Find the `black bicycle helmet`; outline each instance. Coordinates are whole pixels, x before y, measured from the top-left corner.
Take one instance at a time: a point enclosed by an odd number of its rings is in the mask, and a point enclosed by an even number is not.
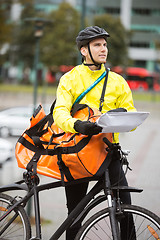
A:
[[[92,26],[90,27],[86,27],[84,30],[80,31],[76,39],[76,41],[79,51],[81,48],[81,47],[86,45],[91,41],[97,38],[101,38],[101,37],[106,39],[106,41],[108,36],[109,38],[109,35],[104,29],[97,26]]]

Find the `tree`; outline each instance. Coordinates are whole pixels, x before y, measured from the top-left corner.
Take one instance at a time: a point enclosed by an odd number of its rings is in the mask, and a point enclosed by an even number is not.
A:
[[[34,0],[21,0],[21,1],[23,4],[23,10],[21,16],[21,22],[18,30],[17,37],[17,42],[18,48],[17,53],[19,60],[23,61],[24,65],[32,68],[33,67],[34,59],[35,48],[36,40],[34,34],[35,22],[33,21],[28,21],[34,18],[39,16],[34,8],[33,1]]]
[[[79,31],[80,19],[78,12],[69,4],[65,2],[63,2],[63,3],[59,5],[59,9],[57,11],[53,11],[48,17],[52,22],[53,23],[49,26],[46,25],[44,31],[45,31],[41,46],[42,50],[42,60],[47,66],[58,65],[75,65],[77,60],[77,55],[78,53],[75,42],[75,39]]]
[[[124,65],[126,64],[128,60],[127,45],[129,37],[129,32],[125,30],[119,18],[114,18],[111,16],[107,14],[103,14],[105,15],[96,16],[95,19],[95,25],[97,25],[105,29],[110,35],[110,36],[108,39],[108,50],[109,48],[108,60],[112,66],[120,65]]]
[[[10,1],[1,1],[0,4],[0,50],[1,50],[5,43],[9,43],[11,39],[11,28],[12,30],[11,26],[12,26],[9,22],[8,20],[7,22],[8,18],[8,13],[10,6]],[[0,65],[1,64],[3,60],[1,55]]]
[[[34,22],[25,21],[26,18],[30,18],[41,17],[51,21],[51,23],[46,22],[44,25],[44,34],[40,41],[40,61],[49,67],[55,65],[76,65],[77,61],[78,51],[76,45],[75,40],[80,28],[80,18],[79,14],[70,4],[66,2],[62,2],[59,6],[58,10],[53,11],[47,15],[39,15],[34,8],[33,0],[19,0],[23,5],[23,10],[21,16],[21,23],[17,26],[16,35],[16,42],[14,43],[17,47],[17,58],[25,63],[25,66],[33,67],[36,40],[34,36]],[[108,39],[109,49],[109,53],[108,60],[111,65],[117,65],[124,64],[127,59],[127,40],[128,34],[122,25],[119,19],[117,19],[105,14],[103,15],[95,17],[95,25],[102,27],[108,31],[111,35],[111,39]]]
[[[18,50],[17,54],[20,60],[21,60],[28,66],[32,68],[33,66],[34,57],[36,40],[34,36],[34,22],[25,21],[26,18],[30,18],[41,17],[45,19],[46,23],[44,21],[44,30],[43,28],[44,34],[40,41],[40,61],[47,66],[60,65],[71,65],[76,64],[77,54],[77,50],[75,44],[75,38],[78,32],[79,28],[79,16],[76,10],[72,8],[70,4],[64,2],[60,4],[58,10],[52,11],[49,15],[39,14],[36,11],[33,6],[33,0],[28,1],[26,0],[20,0],[24,2],[23,3],[24,8],[21,17],[21,22],[17,39]],[[50,23],[47,23],[49,19]]]

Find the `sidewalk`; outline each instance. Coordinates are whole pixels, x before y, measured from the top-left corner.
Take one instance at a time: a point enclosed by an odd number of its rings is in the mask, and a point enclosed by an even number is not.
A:
[[[33,94],[25,93],[2,93],[1,91],[0,96],[0,110],[4,109],[4,108],[20,106],[32,105],[33,103]],[[37,100],[37,105],[41,103],[46,104],[52,104],[55,98],[55,96],[47,95],[44,100],[44,97],[42,95],[38,95]]]

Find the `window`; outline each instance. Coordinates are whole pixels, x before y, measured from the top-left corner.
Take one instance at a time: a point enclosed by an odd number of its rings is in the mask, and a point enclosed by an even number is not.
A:
[[[160,16],[160,9],[156,9],[142,8],[133,8],[132,10],[132,14],[135,15],[142,15],[145,16],[143,15],[148,16]]]
[[[109,7],[111,8],[104,8],[105,12],[109,14],[120,14],[120,8],[115,8]]]
[[[137,75],[127,75],[127,80],[130,81],[143,81],[146,79],[143,77],[141,77]]]
[[[152,11],[152,15],[155,16],[160,16],[160,9],[153,9]]]
[[[135,60],[134,62],[134,66],[137,67],[147,68],[146,67],[146,61],[140,60]]]
[[[133,15],[151,15],[151,9],[146,9],[148,8],[144,9],[146,8],[133,8],[132,11]]]
[[[150,44],[145,42],[131,42],[130,45],[130,47],[143,48],[149,48],[150,46]]]

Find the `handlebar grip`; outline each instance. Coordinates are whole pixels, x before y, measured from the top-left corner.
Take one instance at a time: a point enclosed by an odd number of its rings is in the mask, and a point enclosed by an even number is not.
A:
[[[110,149],[112,149],[114,145],[113,146],[113,142],[112,144],[105,136],[103,139],[103,140],[105,144],[107,144]]]

